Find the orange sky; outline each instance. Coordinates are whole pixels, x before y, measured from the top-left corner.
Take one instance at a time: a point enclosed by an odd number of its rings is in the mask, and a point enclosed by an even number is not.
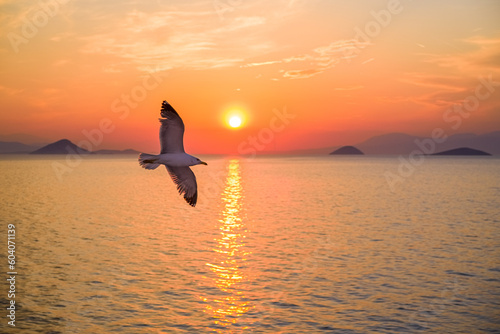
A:
[[[131,148],[153,152],[158,150],[158,118],[161,101],[166,99],[177,109],[186,124],[185,147],[192,153],[246,153],[250,150],[284,150],[354,144],[376,134],[399,132],[429,136],[434,128],[441,127],[449,134],[457,132],[483,133],[500,129],[500,44],[500,2],[481,0],[322,1],[286,0],[267,1],[219,0],[197,1],[112,1],[44,0],[40,2],[0,0],[0,73],[0,134],[26,133],[51,141],[66,137],[76,143],[92,133],[93,149]],[[229,129],[224,118],[232,108],[239,108],[246,118],[242,129]],[[453,106],[471,111],[449,111]]]

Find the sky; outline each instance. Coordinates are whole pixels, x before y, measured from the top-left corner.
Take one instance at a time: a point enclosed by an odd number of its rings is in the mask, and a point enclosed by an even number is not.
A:
[[[470,132],[480,134],[500,129],[500,1],[472,0],[358,0],[273,0],[140,1],[136,0],[44,0],[38,1],[0,0],[0,135],[27,134],[48,142],[66,138],[93,150],[131,148],[153,153],[159,150],[158,135],[160,103],[165,99],[179,112],[186,126],[185,148],[192,153],[230,153],[251,154],[263,151],[281,151],[356,144],[372,136],[394,132],[430,137],[436,128],[447,134]],[[235,114],[242,118],[242,126],[236,129],[228,126],[228,118]]]

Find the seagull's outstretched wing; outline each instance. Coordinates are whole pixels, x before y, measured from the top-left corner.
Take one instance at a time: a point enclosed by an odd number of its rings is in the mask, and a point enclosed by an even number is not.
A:
[[[183,143],[184,125],[182,119],[174,109],[167,101],[163,101],[162,105],[160,122],[161,122],[160,132],[161,154],[168,153],[185,153]]]
[[[194,207],[197,201],[197,187],[196,178],[192,170],[188,167],[178,167],[166,166],[167,170],[175,184],[177,185],[177,189],[181,195],[183,195],[187,203]]]

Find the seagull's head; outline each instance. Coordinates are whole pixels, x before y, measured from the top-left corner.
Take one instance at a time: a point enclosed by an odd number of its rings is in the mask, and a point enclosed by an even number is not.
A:
[[[202,162],[199,158],[193,157],[194,158],[193,165],[197,165],[201,164],[203,165],[207,165],[207,163],[203,161]]]

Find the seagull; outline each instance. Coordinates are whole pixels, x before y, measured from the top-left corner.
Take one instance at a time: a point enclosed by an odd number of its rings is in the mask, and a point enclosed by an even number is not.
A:
[[[167,101],[163,101],[159,120],[161,124],[159,135],[161,147],[161,151],[159,155],[154,155],[142,153],[139,156],[139,163],[144,169],[153,170],[163,164],[166,168],[173,181],[176,185],[179,192],[184,198],[189,205],[195,207],[197,200],[197,187],[196,178],[193,171],[188,167],[201,164],[206,165],[208,164],[195,157],[185,153],[183,144],[184,124],[180,116],[175,110]]]

